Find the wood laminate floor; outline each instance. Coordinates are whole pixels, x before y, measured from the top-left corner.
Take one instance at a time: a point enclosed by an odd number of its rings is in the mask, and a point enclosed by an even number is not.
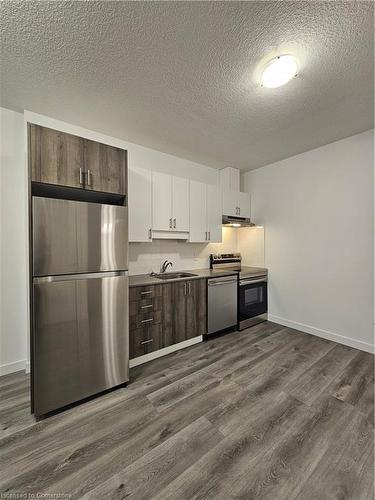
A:
[[[0,498],[15,498],[14,493],[22,494],[24,498],[41,495],[45,498],[138,499],[246,499],[361,500],[374,498],[373,449],[374,396],[373,355],[270,323],[264,323],[249,330],[227,334],[130,370],[132,381],[128,386],[38,422],[29,414],[29,382],[26,374],[18,373],[0,378]]]

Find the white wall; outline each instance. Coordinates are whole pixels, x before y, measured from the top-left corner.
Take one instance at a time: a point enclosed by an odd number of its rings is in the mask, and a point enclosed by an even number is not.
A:
[[[27,274],[27,178],[24,157],[24,146],[23,115],[0,107],[1,162],[0,167],[0,375],[25,368],[27,355],[28,309],[27,289],[28,285]]]
[[[265,224],[265,263],[270,272],[269,291],[269,314],[271,320],[362,349],[372,351],[374,344],[373,330],[374,296],[374,222],[374,156],[373,131],[369,131],[247,173],[243,177],[243,188],[252,194],[252,215],[256,224]]]
[[[261,226],[257,227],[245,227],[237,229],[237,251],[241,253],[242,259],[242,265],[247,266],[264,267],[265,263],[265,228]]]

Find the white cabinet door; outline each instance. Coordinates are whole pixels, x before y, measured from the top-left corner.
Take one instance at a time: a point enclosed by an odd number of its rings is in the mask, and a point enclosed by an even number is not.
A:
[[[240,188],[240,172],[238,169],[231,167],[226,167],[219,171],[220,179],[220,185],[223,187],[221,188],[239,192]]]
[[[151,242],[152,214],[152,172],[149,170],[134,168],[129,169],[128,187],[129,233],[129,242]]]
[[[152,212],[152,229],[158,231],[167,231],[171,230],[172,210],[172,176],[163,173],[153,172],[152,175]]]
[[[173,229],[180,231],[189,232],[189,180],[187,179],[177,177],[173,177],[172,180],[172,209],[173,225]]]
[[[234,191],[225,189],[223,189],[222,194],[222,214],[224,215],[237,216],[238,214],[238,191]]]
[[[222,209],[221,198],[219,190],[216,186],[211,185],[207,185],[207,227],[209,239],[210,242],[215,242],[219,243],[222,242]]]
[[[206,215],[207,211],[207,195],[206,184],[195,181],[190,181],[189,207],[190,218],[190,234],[189,241],[197,243],[203,242],[207,242],[208,236],[207,219]]]
[[[243,217],[250,218],[251,207],[250,204],[250,194],[248,193],[239,192],[238,195],[238,199],[239,213],[240,217]]]

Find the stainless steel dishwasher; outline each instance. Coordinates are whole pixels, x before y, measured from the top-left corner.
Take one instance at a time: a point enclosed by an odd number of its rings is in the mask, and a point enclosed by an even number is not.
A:
[[[217,332],[237,325],[237,289],[238,279],[237,275],[230,275],[232,276],[221,277],[208,279],[208,334],[212,334]]]

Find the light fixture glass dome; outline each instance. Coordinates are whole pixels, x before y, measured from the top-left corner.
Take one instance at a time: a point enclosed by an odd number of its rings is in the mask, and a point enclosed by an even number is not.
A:
[[[261,79],[261,85],[268,88],[275,88],[281,86],[285,84],[293,78],[297,73],[298,69],[296,60],[294,56],[288,55],[283,55],[278,57],[271,60],[266,66],[263,71]]]

